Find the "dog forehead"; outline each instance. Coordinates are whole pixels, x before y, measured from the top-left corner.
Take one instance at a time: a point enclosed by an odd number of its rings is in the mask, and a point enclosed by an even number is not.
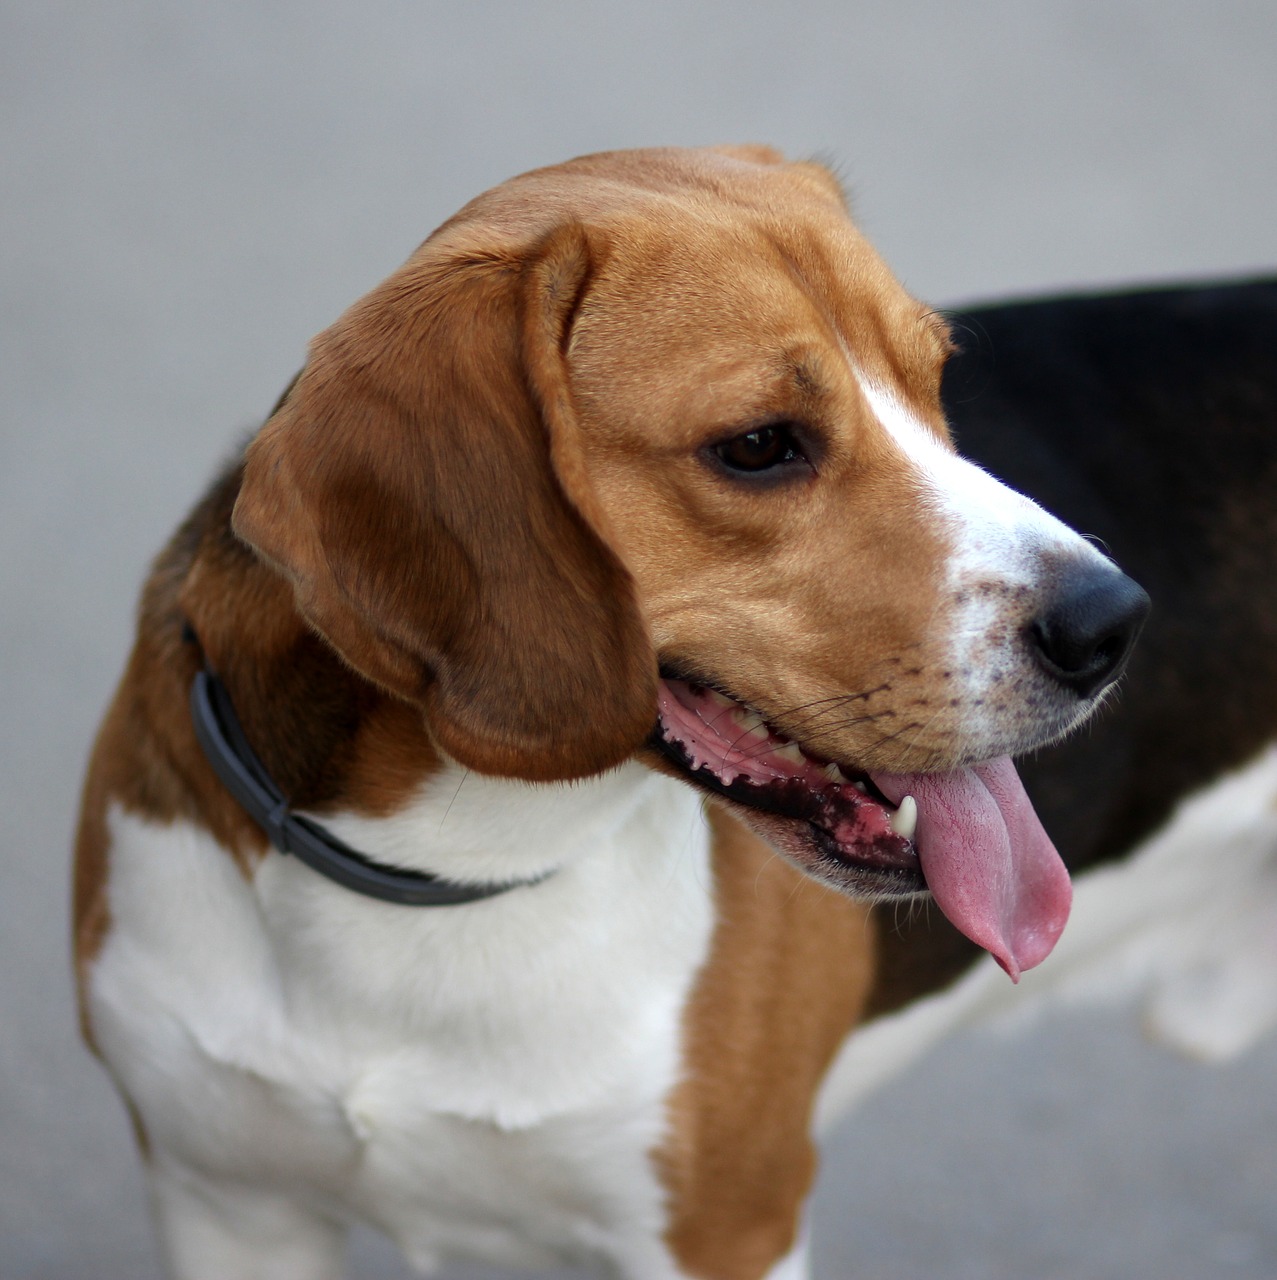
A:
[[[849,302],[891,303],[908,297],[842,208],[776,178],[777,200],[740,203],[711,191],[694,190],[677,196],[644,194],[583,225],[596,250],[587,299],[623,309],[635,305],[652,315],[714,317],[720,322],[742,319],[724,306],[780,308],[802,295],[838,312]]]
[[[711,355],[736,341],[776,348],[815,329],[849,343],[862,365],[901,363],[888,348],[918,329],[919,304],[908,295],[851,220],[839,183],[824,165],[805,161],[789,162],[770,148],[666,148],[598,153],[520,175],[475,198],[437,231],[419,252],[450,245],[459,255],[512,262],[566,224],[578,227],[590,244],[590,267],[573,327],[571,354],[576,364],[627,363]]]
[[[610,238],[614,245],[588,283],[572,327],[567,356],[576,376],[619,382],[694,365],[713,378],[746,364],[751,368],[777,363],[790,348],[829,340],[820,317],[799,281],[760,229],[714,217],[646,222]]]
[[[712,214],[649,221],[618,238],[587,285],[572,326],[566,354],[573,388],[583,411],[604,407],[613,421],[675,422],[691,432],[782,415],[863,418],[860,372],[870,371],[934,401],[942,349],[934,331],[920,319],[925,311],[898,283],[846,219],[812,226],[726,218]]]

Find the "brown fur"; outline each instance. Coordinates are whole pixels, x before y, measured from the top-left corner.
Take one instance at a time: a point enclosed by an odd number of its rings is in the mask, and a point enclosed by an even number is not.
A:
[[[717,926],[709,958],[687,1010],[686,1078],[671,1102],[672,1134],[656,1158],[672,1194],[672,1220],[666,1239],[687,1274],[713,1280],[755,1280],[792,1247],[803,1204],[817,1167],[809,1134],[814,1093],[837,1048],[859,1018],[873,971],[874,937],[868,908],[810,880],[727,814],[712,810]]]
[[[429,246],[405,269],[361,302],[313,344],[309,363],[290,396],[250,449],[234,528],[292,582],[299,611],[359,673],[400,697],[420,704],[437,742],[469,768],[537,780],[589,774],[623,761],[650,730],[655,695],[655,662],[628,574],[588,522],[590,502],[574,503],[575,444],[561,348],[564,325],[585,267],[584,248],[569,232],[549,239],[529,255],[513,248]]]

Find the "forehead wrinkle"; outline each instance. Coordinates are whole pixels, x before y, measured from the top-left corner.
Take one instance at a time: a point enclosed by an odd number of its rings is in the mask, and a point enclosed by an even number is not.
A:
[[[774,231],[768,240],[785,268],[844,352],[856,348],[852,372],[858,375],[872,355],[894,384],[909,386],[915,365],[941,361],[955,349],[944,318],[908,293],[852,224],[846,224],[840,236],[820,234],[813,228],[802,240]]]
[[[826,338],[835,345],[845,345],[842,330],[834,310],[825,297],[826,290],[817,287],[798,255],[790,247],[782,233],[772,230],[765,234],[767,241],[800,294],[810,307],[813,314],[825,332]],[[833,275],[826,260],[822,265],[826,276]],[[815,246],[808,244],[803,246],[810,253],[819,251]]]
[[[790,379],[798,396],[807,401],[821,401],[829,399],[833,393],[833,389],[822,373],[818,357],[800,349],[792,349],[785,353],[784,359]]]
[[[659,238],[609,262],[588,291],[575,323],[568,357],[594,366],[606,362],[623,368],[630,363],[646,370],[654,363],[680,356],[712,358],[718,351],[740,350],[744,337],[755,353],[762,345],[779,349],[791,339],[795,309],[791,283],[783,270],[760,271],[756,238],[735,227],[730,237],[704,235],[700,234],[671,245]]]
[[[829,237],[812,234],[793,249],[782,234],[774,231],[768,240],[833,346],[840,352],[853,385],[859,386],[865,373],[866,357],[873,357],[872,363],[886,368],[891,384],[909,386],[911,367],[925,347],[940,359],[945,349],[932,326],[937,322],[934,312],[910,297],[852,225],[847,227],[849,243],[833,242]],[[805,265],[803,257],[813,260]]]

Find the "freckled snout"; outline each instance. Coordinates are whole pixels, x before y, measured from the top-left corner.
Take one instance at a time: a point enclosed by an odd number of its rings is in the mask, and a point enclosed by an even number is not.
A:
[[[1048,674],[1082,698],[1091,698],[1113,683],[1121,673],[1150,608],[1150,598],[1138,584],[1111,565],[1078,567],[1062,582],[1041,614],[1029,626],[1029,640],[1038,664]]]

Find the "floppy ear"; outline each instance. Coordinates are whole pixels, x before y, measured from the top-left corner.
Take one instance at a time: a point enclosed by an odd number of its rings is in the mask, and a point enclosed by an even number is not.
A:
[[[355,670],[397,695],[420,704],[436,740],[452,757],[481,772],[539,780],[579,777],[614,766],[642,744],[656,719],[656,661],[630,575],[605,540],[604,522],[586,482],[563,353],[572,316],[589,277],[589,246],[583,230],[568,225],[530,249],[446,230],[316,340],[297,384],[248,450],[244,479],[233,517],[235,531],[292,581],[299,610]]]

